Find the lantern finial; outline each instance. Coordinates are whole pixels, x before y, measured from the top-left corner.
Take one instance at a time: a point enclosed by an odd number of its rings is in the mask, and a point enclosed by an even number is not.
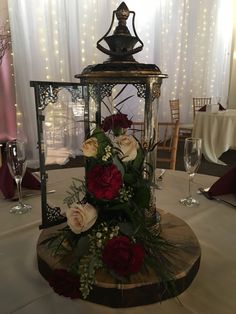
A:
[[[126,4],[122,2],[117,9],[118,10],[113,11],[113,15],[111,24],[109,29],[105,35],[97,42],[97,48],[101,51],[109,55],[110,57],[109,62],[118,61],[131,61],[136,62],[132,55],[142,50],[143,48],[143,43],[139,38],[137,34],[135,29],[134,22],[135,12],[129,10]],[[132,24],[134,36],[131,35],[131,33],[126,24],[128,17],[133,13]],[[113,26],[114,20],[116,16],[118,23],[112,35],[108,36]],[[106,42],[110,50],[104,47],[99,43],[103,40]],[[135,48],[135,46],[139,42],[141,45]]]

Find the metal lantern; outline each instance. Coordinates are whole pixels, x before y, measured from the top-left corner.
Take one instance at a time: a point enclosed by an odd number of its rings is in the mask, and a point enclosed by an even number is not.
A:
[[[143,44],[136,32],[134,22],[135,13],[129,9],[123,1],[118,8],[114,11],[111,25],[108,31],[97,43],[97,48],[109,56],[108,60],[101,64],[94,65],[90,65],[84,69],[82,73],[74,76],[80,80],[81,84],[88,86],[88,97],[85,103],[88,115],[87,119],[86,132],[88,135],[95,123],[98,127],[101,123],[101,117],[103,116],[104,108],[108,106],[105,100],[107,98],[117,99],[112,97],[116,86],[121,85],[121,91],[129,85],[133,86],[136,90],[136,98],[143,99],[144,113],[143,119],[144,125],[143,146],[144,148],[157,141],[158,107],[158,99],[160,95],[160,90],[163,78],[167,78],[167,74],[162,74],[159,68],[154,64],[147,64],[139,63],[134,59],[133,55],[142,50]],[[145,164],[154,169],[156,168],[156,147],[153,150],[147,153]],[[151,171],[151,179],[149,171],[143,171],[143,177],[147,176],[155,183],[155,171]],[[132,22],[132,35],[126,24],[131,14],[133,15]],[[114,26],[115,15],[118,21],[118,23],[112,35],[108,35]],[[154,197],[150,206],[156,213]],[[109,47],[109,49],[103,47],[100,43],[104,40]],[[134,98],[132,98],[132,104],[134,104]],[[116,109],[115,105],[110,109]],[[127,99],[131,96],[129,95],[124,99]],[[139,46],[134,48],[139,42]]]
[[[142,103],[143,116],[137,120],[144,125],[143,132],[142,144],[144,148],[157,141],[158,109],[158,102],[162,80],[168,76],[161,73],[160,69],[154,64],[146,64],[137,62],[132,56],[142,50],[143,44],[136,32],[134,23],[135,13],[129,10],[123,1],[118,8],[113,13],[112,21],[109,29],[105,35],[97,42],[97,48],[110,57],[104,63],[88,66],[79,74],[74,77],[80,79],[80,83],[33,82],[30,83],[35,89],[36,108],[37,114],[39,141],[40,165],[42,188],[42,228],[60,223],[63,218],[56,210],[47,205],[46,190],[46,184],[47,176],[45,168],[44,143],[44,109],[49,102],[53,102],[57,96],[58,91],[62,88],[67,88],[71,92],[73,97],[78,97],[84,100],[84,128],[85,136],[89,135],[92,129],[101,124],[102,118],[108,114],[108,109],[114,114],[117,109],[117,103],[127,107],[130,111],[130,115],[133,115],[132,108],[140,108],[140,103]],[[145,163],[154,169],[156,168],[156,147],[153,150],[147,153]],[[132,16],[131,24],[132,28],[130,31],[126,23],[130,20]],[[149,172],[144,170],[143,177],[150,176]],[[154,170],[149,179],[154,181]],[[114,30],[113,34],[109,34],[113,28]],[[47,218],[54,216],[53,220]],[[122,95],[124,95],[122,99],[118,100]],[[129,93],[132,89],[132,95]],[[156,200],[152,200],[153,204]]]

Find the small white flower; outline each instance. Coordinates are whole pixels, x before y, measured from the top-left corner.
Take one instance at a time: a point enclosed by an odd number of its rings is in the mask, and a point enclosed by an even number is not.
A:
[[[101,238],[102,236],[101,232],[97,232],[96,235],[97,238]]]
[[[105,148],[105,149],[106,152],[110,152],[111,150],[111,146],[109,145],[108,144]]]
[[[103,241],[99,240],[97,242],[97,247],[101,248],[100,247],[102,246],[102,242]]]

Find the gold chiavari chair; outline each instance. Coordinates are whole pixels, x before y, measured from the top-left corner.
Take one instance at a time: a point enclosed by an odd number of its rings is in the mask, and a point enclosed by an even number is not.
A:
[[[178,145],[179,135],[179,122],[178,120],[175,122],[159,122],[158,125],[158,135],[159,139],[157,149],[157,168],[158,166],[158,162],[163,162],[169,164],[169,169],[173,169],[174,171],[176,164],[176,158]]]
[[[196,98],[197,97],[193,98],[193,115],[194,119],[195,117],[196,112],[200,109],[205,105],[207,105],[211,104],[211,97],[206,97]]]
[[[193,124],[189,124],[181,123],[180,114],[180,106],[179,99],[178,99],[169,100],[169,101],[171,116],[171,120],[174,124],[177,121],[179,121],[179,136],[180,138],[184,138],[192,135]]]

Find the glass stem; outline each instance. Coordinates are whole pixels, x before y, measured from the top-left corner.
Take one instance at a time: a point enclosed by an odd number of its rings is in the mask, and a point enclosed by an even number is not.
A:
[[[16,175],[15,180],[17,187],[18,197],[19,201],[18,199],[20,205],[23,205],[22,201],[22,197],[21,188],[22,177],[18,176],[17,177]]]
[[[189,180],[188,193],[188,197],[189,199],[192,198],[191,189],[191,183],[193,182],[194,174],[195,173],[190,173],[189,176]]]

